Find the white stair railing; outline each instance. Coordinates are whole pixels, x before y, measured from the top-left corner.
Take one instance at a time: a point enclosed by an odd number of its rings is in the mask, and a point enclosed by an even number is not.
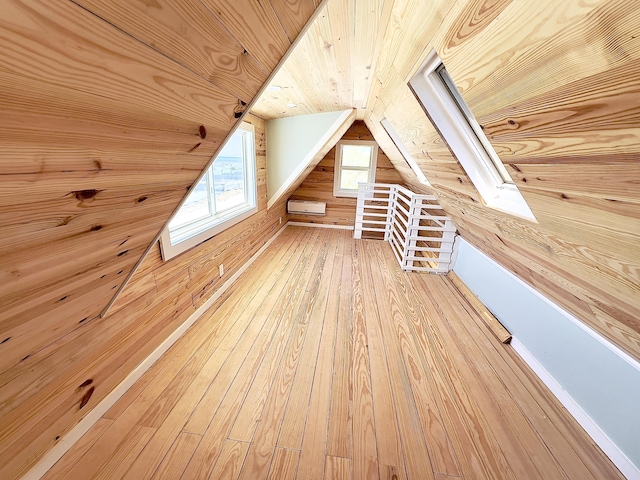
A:
[[[389,242],[396,257],[404,271],[414,271],[434,273],[445,273],[450,270],[456,229],[451,219],[445,215],[435,196],[429,195],[417,194],[399,185],[391,184],[368,183],[361,184],[358,191],[354,238],[361,239],[364,231],[370,238],[379,238]]]

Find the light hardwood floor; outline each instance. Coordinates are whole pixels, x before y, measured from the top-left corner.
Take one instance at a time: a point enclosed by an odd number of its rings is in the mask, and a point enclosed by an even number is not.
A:
[[[388,245],[376,240],[353,240],[347,231],[289,227],[228,292],[179,340],[43,478],[50,479],[279,479],[473,479],[608,479],[624,478],[509,347],[498,342],[447,277],[401,273]]]

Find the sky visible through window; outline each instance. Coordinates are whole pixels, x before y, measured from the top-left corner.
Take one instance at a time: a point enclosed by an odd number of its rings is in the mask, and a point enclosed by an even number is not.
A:
[[[243,158],[244,132],[236,132],[228,142],[217,157],[209,171],[199,182],[190,194],[184,204],[169,225],[169,229],[174,229],[189,223],[217,214],[221,213],[243,204],[246,200],[244,162]],[[215,197],[209,196],[212,191]]]

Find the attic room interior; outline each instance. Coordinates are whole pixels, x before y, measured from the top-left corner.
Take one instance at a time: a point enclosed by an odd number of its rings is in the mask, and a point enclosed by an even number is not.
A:
[[[640,479],[640,3],[628,0],[0,0],[0,479],[8,479],[551,479]]]

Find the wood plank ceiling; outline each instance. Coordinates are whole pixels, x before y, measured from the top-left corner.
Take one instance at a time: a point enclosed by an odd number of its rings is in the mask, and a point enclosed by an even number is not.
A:
[[[555,1],[493,0],[330,0],[270,85],[281,90],[266,90],[252,111],[265,119],[355,107],[404,180],[417,191],[436,194],[459,228],[461,235],[635,357],[640,359],[640,161],[640,12],[640,3],[634,0]],[[406,85],[431,49],[436,49],[539,222],[524,221],[487,207]],[[421,185],[379,123],[386,116],[434,187]]]
[[[43,0],[4,0],[0,7],[0,249],[0,373],[6,372],[84,323],[97,317],[110,300],[252,101],[314,12],[321,0],[309,0],[292,3],[282,0],[158,0],[153,2],[116,0],[47,1]]]

